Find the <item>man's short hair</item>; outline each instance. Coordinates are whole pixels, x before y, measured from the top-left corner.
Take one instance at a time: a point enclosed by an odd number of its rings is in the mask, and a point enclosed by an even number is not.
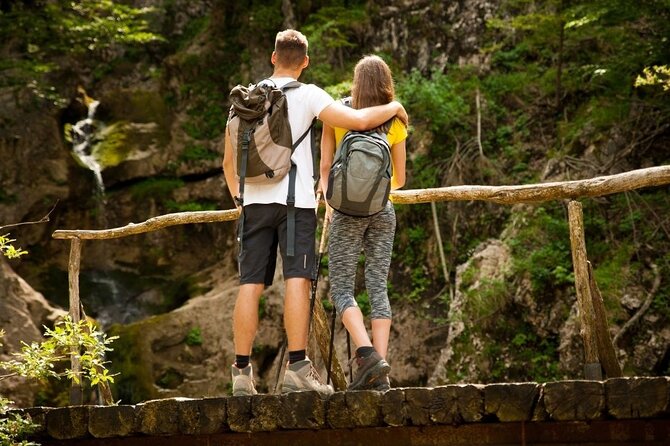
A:
[[[300,32],[292,29],[288,29],[277,33],[275,43],[276,63],[282,67],[291,68],[297,68],[303,63],[304,59],[308,52],[308,43],[307,38]]]

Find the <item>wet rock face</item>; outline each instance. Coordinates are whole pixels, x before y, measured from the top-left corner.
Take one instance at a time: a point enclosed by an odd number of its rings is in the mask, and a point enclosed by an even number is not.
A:
[[[381,7],[370,16],[372,32],[367,33],[375,52],[391,53],[393,60],[406,70],[416,69],[426,74],[434,70],[442,71],[448,63],[481,62],[479,53],[481,38],[486,29],[486,20],[491,18],[499,3],[495,0],[483,0],[439,2],[424,0],[393,1]]]
[[[3,86],[0,90],[0,155],[0,224],[23,221],[24,217],[48,212],[49,206],[42,204],[49,201],[55,202],[56,197],[68,196],[69,158],[68,152],[63,150],[56,110],[42,104],[36,105],[32,93],[26,89]]]

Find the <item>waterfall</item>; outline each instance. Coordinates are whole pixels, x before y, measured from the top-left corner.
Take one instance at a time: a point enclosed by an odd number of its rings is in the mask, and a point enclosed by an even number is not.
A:
[[[97,129],[94,119],[95,113],[100,101],[95,100],[90,100],[87,105],[88,113],[86,118],[79,121],[71,127],[71,136],[73,147],[73,153],[80,161],[94,173],[97,189],[100,195],[104,195],[104,184],[101,172],[102,168],[98,161],[91,153],[93,142],[93,137]]]
[[[146,291],[135,284],[141,280],[136,276],[130,273],[124,273],[117,271],[89,270],[81,272],[81,291],[82,299],[87,309],[100,325],[103,330],[115,323],[127,324],[140,319],[149,315],[148,309],[143,307],[141,292]]]

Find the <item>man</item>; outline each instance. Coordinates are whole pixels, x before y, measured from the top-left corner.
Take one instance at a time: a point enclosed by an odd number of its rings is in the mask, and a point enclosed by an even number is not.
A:
[[[254,338],[258,328],[258,310],[260,297],[264,288],[272,283],[276,261],[277,244],[281,250],[285,285],[284,310],[284,323],[288,341],[289,360],[282,386],[282,392],[313,390],[326,394],[331,393],[333,388],[321,383],[306,353],[310,314],[310,283],[314,275],[315,255],[314,242],[316,226],[315,209],[317,205],[314,192],[312,155],[309,138],[305,138],[292,155],[292,160],[297,166],[295,190],[295,256],[286,256],[287,240],[286,222],[287,211],[288,175],[279,182],[270,184],[245,184],[244,197],[242,247],[239,257],[240,286],[233,314],[234,343],[236,359],[231,368],[233,383],[233,395],[251,395],[256,393],[250,359]],[[332,126],[358,130],[373,128],[396,116],[406,123],[408,117],[403,107],[397,102],[371,108],[356,110],[335,101],[323,90],[312,84],[286,90],[289,120],[294,142],[308,129],[314,117]],[[271,79],[279,88],[291,81],[297,80],[309,63],[307,38],[301,33],[290,29],[278,33],[271,59],[274,69]],[[229,191],[235,200],[239,194],[239,184],[236,176],[229,130],[225,130],[223,168]]]

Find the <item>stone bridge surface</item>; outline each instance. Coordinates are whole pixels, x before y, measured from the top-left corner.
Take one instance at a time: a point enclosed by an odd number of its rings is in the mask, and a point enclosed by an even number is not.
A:
[[[97,406],[76,406],[57,408],[38,407],[18,410],[29,413],[41,428],[32,439],[44,445],[152,446],[191,445],[195,446],[246,445],[461,445],[670,445],[670,377],[633,377],[609,379],[604,381],[561,381],[545,383],[473,384],[449,385],[431,388],[396,388],[384,393],[373,391],[339,392],[325,398],[314,392],[196,399],[177,398],[148,401],[137,405]]]

